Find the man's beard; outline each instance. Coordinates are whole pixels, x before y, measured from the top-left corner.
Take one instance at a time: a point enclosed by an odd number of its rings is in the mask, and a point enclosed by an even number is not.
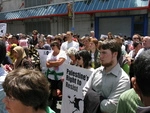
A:
[[[109,67],[113,65],[113,60],[109,61],[111,62],[105,63],[101,63],[103,67],[104,65],[105,69],[107,67]]]

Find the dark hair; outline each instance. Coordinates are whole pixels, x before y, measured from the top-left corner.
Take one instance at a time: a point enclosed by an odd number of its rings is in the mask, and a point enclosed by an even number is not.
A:
[[[108,39],[114,39],[114,35],[110,32],[107,33]]]
[[[78,34],[74,34],[73,37],[75,38],[79,38],[81,36]]]
[[[5,80],[2,85],[7,96],[12,97],[13,97],[18,100],[22,102],[24,105],[33,107],[36,110],[41,109],[45,110],[47,106],[47,102],[49,95],[50,91],[49,88],[50,86],[48,81],[44,75],[39,71],[32,70],[28,70],[23,68],[19,68],[16,70],[11,71],[8,75],[7,75]]]
[[[32,33],[32,34],[36,34],[37,36],[38,32],[37,30],[33,30]]]
[[[60,48],[60,44],[56,41],[52,41],[51,44],[51,48],[53,46],[57,46],[59,50]]]
[[[141,36],[140,34],[134,34],[133,36],[137,35],[136,36],[138,37],[139,41],[142,41]],[[133,37],[132,36],[132,38],[133,38]]]
[[[19,40],[19,36],[17,35],[13,35],[12,38],[14,37],[18,40]]]
[[[114,38],[120,45],[121,47],[123,44],[123,38],[116,36],[118,37]]]
[[[76,59],[80,59],[81,56],[83,59],[83,64],[84,68],[89,68],[87,67],[91,66],[91,57],[90,53],[86,50],[83,50],[79,51],[75,53],[75,57]]]
[[[136,48],[140,43],[142,46],[142,42],[138,41],[134,41],[136,42],[133,42],[133,47]]]
[[[56,35],[54,39],[54,41],[58,41],[57,40],[61,43],[62,43],[62,39],[61,36],[57,35]]]
[[[112,53],[117,52],[118,52],[117,59],[118,61],[121,56],[121,47],[119,43],[114,39],[111,40],[106,40],[101,43],[100,49],[105,49],[103,50],[109,49]]]
[[[0,42],[0,55],[1,53],[0,58],[0,65],[2,63],[5,58],[6,54],[6,48],[5,44],[1,39]]]
[[[134,63],[134,70],[136,78],[136,84],[137,82],[139,89],[140,87],[141,93],[145,96],[150,96],[150,50],[145,50],[147,51],[142,52],[142,54],[140,54],[137,58]]]

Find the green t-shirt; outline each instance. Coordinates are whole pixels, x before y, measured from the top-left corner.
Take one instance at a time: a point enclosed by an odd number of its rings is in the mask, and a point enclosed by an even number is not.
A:
[[[123,64],[122,68],[129,76],[129,71],[130,67],[126,62],[125,64]]]
[[[55,113],[55,111],[54,111],[49,107],[46,108],[46,113]]]
[[[139,106],[143,106],[143,104],[140,99],[138,95],[136,93],[133,88],[131,89],[130,89],[121,94],[121,96],[120,96],[117,108],[116,113],[136,113],[137,107]]]

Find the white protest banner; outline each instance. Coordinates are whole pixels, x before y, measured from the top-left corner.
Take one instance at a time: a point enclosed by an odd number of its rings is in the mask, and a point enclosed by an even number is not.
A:
[[[103,38],[107,38],[108,36],[104,34],[101,34],[100,39]]]
[[[7,24],[5,23],[0,23],[0,36],[4,36],[6,34]]]
[[[40,64],[42,65],[40,65],[43,73],[45,73],[43,71],[46,71],[46,61],[48,54],[52,51],[50,50],[37,49],[38,52],[40,57]]]
[[[91,74],[93,72],[87,69],[82,68],[75,66],[71,66],[73,65],[66,64],[64,74],[63,91],[62,104],[61,109],[61,113],[83,113],[83,101],[84,97],[83,99],[82,89],[89,78],[89,77]]]

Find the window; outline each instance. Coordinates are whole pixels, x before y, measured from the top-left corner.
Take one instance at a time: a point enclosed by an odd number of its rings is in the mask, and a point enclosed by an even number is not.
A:
[[[144,35],[144,16],[142,15],[138,16],[134,16],[134,33],[137,33],[141,35]]]

